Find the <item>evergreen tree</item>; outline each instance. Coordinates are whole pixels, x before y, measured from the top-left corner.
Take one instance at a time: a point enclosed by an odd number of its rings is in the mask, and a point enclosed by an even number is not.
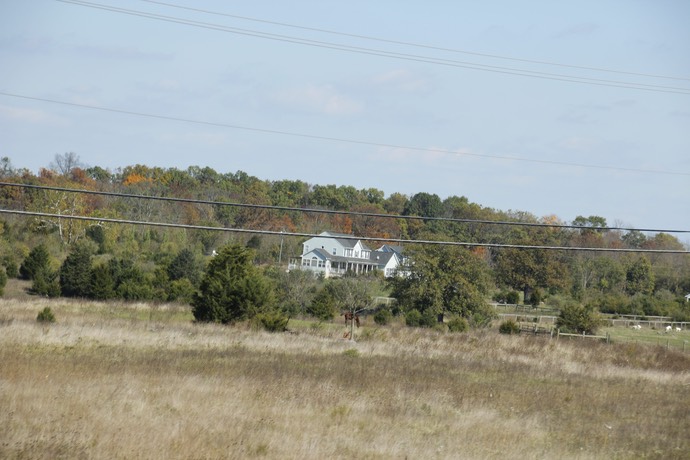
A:
[[[50,297],[59,297],[61,292],[58,273],[50,270],[46,268],[47,269],[42,269],[35,273],[30,291],[32,293],[38,295]]]
[[[248,319],[271,306],[273,302],[273,294],[268,282],[252,263],[254,256],[253,251],[239,245],[235,244],[222,248],[219,252],[210,262],[200,285],[199,291],[195,294],[192,303],[194,317],[197,321],[216,322],[226,324]]]
[[[59,279],[62,295],[68,297],[89,297],[91,274],[91,266],[92,250],[85,244],[76,244],[61,266],[59,273]]]
[[[98,265],[91,270],[89,284],[88,297],[99,300],[107,300],[115,297],[115,283],[111,271],[107,265]]]
[[[98,225],[94,225],[87,228],[85,232],[87,237],[89,238],[98,245],[98,253],[103,255],[106,251],[106,236],[105,231],[103,226]]]
[[[42,243],[33,248],[20,266],[20,275],[22,279],[33,280],[39,272],[49,270],[50,258],[46,245]]]
[[[181,250],[171,262],[167,269],[167,273],[171,282],[185,278],[189,280],[192,284],[197,285],[201,277],[201,270],[200,265],[192,251],[186,248]]]
[[[322,321],[327,321],[334,318],[336,311],[336,300],[334,292],[329,283],[324,286],[317,292],[312,301],[306,310],[307,314]]]

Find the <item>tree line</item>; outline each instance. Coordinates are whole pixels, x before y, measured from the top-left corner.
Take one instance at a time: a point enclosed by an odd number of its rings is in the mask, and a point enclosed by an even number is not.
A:
[[[243,292],[269,292],[253,301],[256,306],[246,311],[270,321],[270,312],[279,311],[287,317],[306,315],[327,318],[355,301],[344,294],[346,283],[360,283],[355,290],[390,295],[399,299],[396,313],[411,314],[410,323],[431,324],[441,313],[464,319],[469,326],[482,326],[492,317],[486,300],[539,304],[545,301],[557,306],[584,305],[605,313],[673,316],[677,320],[689,318],[683,296],[690,291],[690,258],[685,254],[609,253],[508,248],[466,248],[455,246],[410,245],[404,249],[413,263],[408,277],[364,280],[329,280],[299,279],[301,272],[285,273],[286,260],[301,253],[301,239],[276,235],[252,236],[207,230],[167,229],[56,218],[6,216],[0,223],[1,236],[0,257],[4,275],[32,280],[32,292],[42,295],[58,295],[100,299],[174,301],[190,303],[203,321],[201,299],[208,305],[212,291],[229,302],[240,294],[220,293],[208,277],[220,276],[221,251],[232,247],[232,262],[254,267]],[[672,234],[609,230],[605,218],[598,216],[576,216],[565,229],[557,216],[536,217],[526,212],[493,210],[457,196],[444,198],[425,192],[409,195],[334,185],[312,185],[298,180],[264,181],[243,172],[221,173],[207,167],[191,166],[185,170],[134,165],[114,170],[82,166],[75,154],[63,154],[37,174],[13,167],[8,157],[0,160],[0,174],[4,182],[208,201],[423,217],[415,220],[366,215],[344,215],[195,203],[176,203],[121,197],[80,194],[64,191],[2,187],[0,193],[3,208],[42,212],[61,216],[76,215],[142,221],[190,224],[211,227],[318,233],[325,230],[378,238],[601,248],[685,249],[682,243]],[[557,226],[492,225],[485,221],[548,224]],[[231,322],[247,315],[221,317],[220,322]]]

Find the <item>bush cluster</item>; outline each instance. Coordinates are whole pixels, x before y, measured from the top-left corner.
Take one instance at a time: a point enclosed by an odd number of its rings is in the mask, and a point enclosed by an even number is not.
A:
[[[455,316],[446,323],[448,328],[449,332],[458,333],[465,332],[469,329],[469,325],[468,321],[464,318],[459,316]]]
[[[392,314],[390,310],[386,308],[380,308],[373,316],[374,322],[378,325],[385,325],[389,324],[392,319]]]
[[[51,307],[46,307],[38,313],[36,320],[41,323],[54,323],[56,320],[54,314],[50,308]]]
[[[520,327],[516,321],[512,320],[506,320],[501,323],[499,327],[499,332],[502,334],[520,334]]]
[[[418,327],[431,328],[435,327],[438,323],[438,317],[433,311],[429,310],[425,310],[423,313],[416,309],[412,309],[406,313],[405,318],[405,324],[409,327]]]

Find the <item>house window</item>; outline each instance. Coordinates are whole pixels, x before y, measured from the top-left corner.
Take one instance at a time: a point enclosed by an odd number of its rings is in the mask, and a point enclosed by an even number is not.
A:
[[[315,257],[314,256],[311,260],[311,265],[312,267],[316,267],[317,265],[317,258]]]
[[[353,250],[351,249],[346,249],[345,254],[346,257],[352,257],[353,253]]]
[[[355,257],[358,258],[359,258],[360,254],[358,250],[356,251],[355,252]]]
[[[324,268],[325,266],[325,261],[321,260],[319,260],[318,263],[318,267],[320,268]]]
[[[305,254],[309,252],[309,245],[305,245],[304,248],[304,252]]]
[[[332,254],[335,255],[336,255],[337,251],[338,250],[334,247],[332,251]]]
[[[309,266],[310,262],[308,259],[302,259],[302,265],[305,266]]]

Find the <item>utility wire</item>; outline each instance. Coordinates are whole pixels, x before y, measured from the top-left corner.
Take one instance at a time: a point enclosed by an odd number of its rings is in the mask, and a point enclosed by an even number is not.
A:
[[[490,243],[477,243],[450,241],[444,241],[367,237],[357,237],[353,235],[338,235],[339,239],[360,240],[389,243],[408,244],[435,245],[490,248],[527,249],[600,252],[641,253],[690,254],[690,251],[663,249],[647,249],[580,247],[527,245]],[[0,209],[0,213],[27,216],[79,220],[103,223],[111,223],[174,228],[217,231],[237,233],[283,236],[306,237],[318,237],[318,234],[280,231],[217,227],[157,222],[117,219],[109,218],[67,215],[48,213]]]
[[[690,95],[690,88],[676,87],[574,76],[488,65],[403,53],[347,45],[263,32],[248,29],[244,29],[150,13],[77,0],[55,0],[59,2],[162,21],[202,28],[278,41],[363,54],[455,67],[505,74],[592,85],[623,88],[668,93]]]
[[[511,226],[539,227],[604,231],[614,230],[623,231],[632,231],[662,233],[690,233],[690,230],[649,229],[645,228],[639,229],[623,227],[586,227],[570,224],[553,224],[512,221],[498,221],[460,218],[415,216],[351,211],[344,211],[308,208],[301,208],[282,206],[227,202],[173,197],[166,197],[113,192],[89,190],[8,182],[0,182],[0,186],[53,191],[125,198],[143,199],[159,201],[220,206],[308,213],[370,217],[406,220],[439,221],[447,222]]]
[[[550,61],[528,59],[456,49],[431,45],[364,35],[305,26],[226,13],[190,7],[154,0],[139,0],[143,2],[190,11],[260,23],[328,34],[398,45],[408,46],[439,51],[476,56],[534,64],[544,65],[583,70],[602,72],[625,75],[685,81],[690,81],[690,78],[655,74],[634,72],[598,67],[567,64]]]
[[[293,132],[207,121],[127,110],[83,104],[0,91],[0,95],[4,96],[93,110],[156,119],[208,126],[295,137],[352,144],[394,149],[402,149],[412,151],[438,153],[457,156],[467,156],[506,161],[513,161],[561,166],[652,174],[658,174],[682,176],[690,176],[690,172],[685,172],[631,168],[616,166],[607,166],[549,160],[541,160],[507,156],[463,152],[444,149],[418,147],[367,141],[345,138],[333,137]]]

